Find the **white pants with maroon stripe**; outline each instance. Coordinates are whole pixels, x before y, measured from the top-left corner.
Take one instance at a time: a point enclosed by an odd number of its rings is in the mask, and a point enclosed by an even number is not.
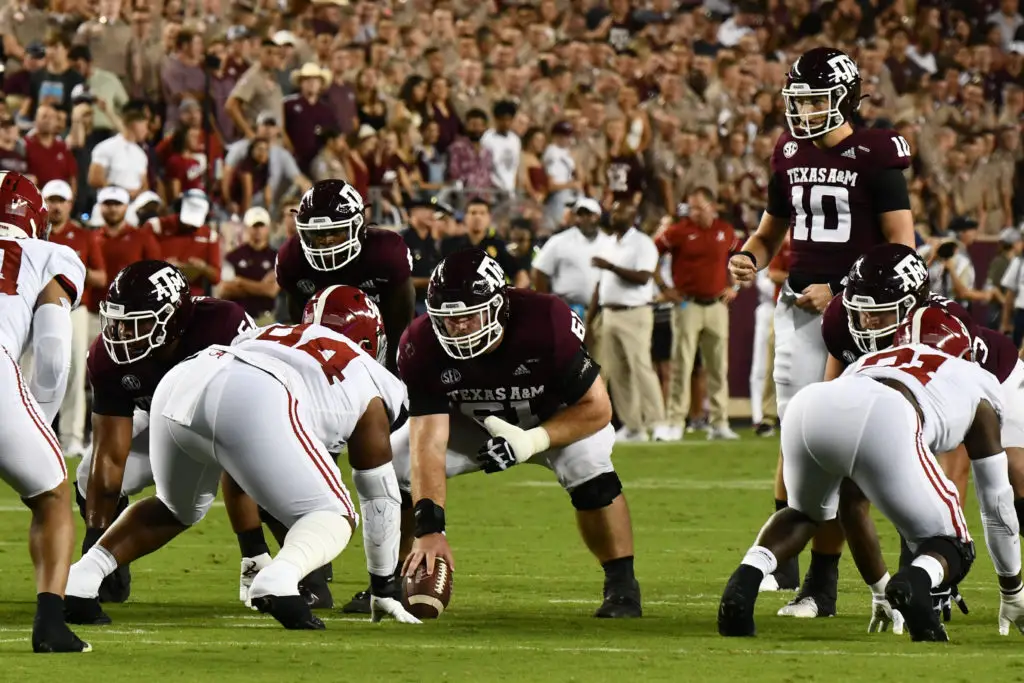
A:
[[[840,483],[845,478],[852,479],[871,502],[891,521],[913,550],[924,540],[939,536],[954,537],[966,541],[970,538],[954,485],[944,475],[924,442],[917,414],[907,399],[896,390],[868,377],[851,376],[810,385],[795,395],[782,421],[783,471],[790,506],[820,522],[836,518]]]
[[[16,360],[4,347],[0,346],[0,442],[0,477],[10,485],[23,498],[32,498],[55,488],[67,478],[63,455],[60,449],[58,439],[45,419],[30,392]]]
[[[287,527],[313,511],[330,511],[355,520],[359,519],[336,464],[323,443],[310,432],[302,401],[269,374],[226,355],[212,361],[203,353],[198,357],[180,364],[165,376],[155,392],[150,413],[150,457],[158,496],[183,524],[191,525],[203,518],[215,498],[221,471],[225,471],[261,506]],[[197,386],[195,409],[187,425],[169,418],[176,395]],[[229,365],[215,374],[210,372],[209,362],[225,363]]]

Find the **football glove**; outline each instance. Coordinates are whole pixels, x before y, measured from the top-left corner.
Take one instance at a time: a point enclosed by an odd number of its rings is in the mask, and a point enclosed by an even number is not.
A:
[[[509,443],[511,452],[515,458],[517,464],[527,461],[534,455],[550,448],[550,438],[547,432],[543,427],[539,426],[529,430],[524,430],[503,420],[498,417],[490,416],[484,419],[484,426],[492,437],[502,438]]]
[[[371,606],[371,619],[373,623],[378,623],[386,617],[393,617],[397,622],[405,624],[419,624],[423,622],[408,612],[403,606],[400,600],[394,598],[371,595],[370,608]]]
[[[1016,593],[1009,595],[1001,592],[1001,600],[998,620],[999,634],[1005,636],[1009,634],[1011,624],[1015,625],[1020,632],[1024,635],[1024,590],[1019,589]]]
[[[872,594],[872,616],[869,624],[868,633],[882,633],[887,631],[890,626],[892,626],[892,632],[897,635],[902,634],[904,629],[904,619],[902,615],[898,610],[894,610],[884,595],[876,595]]]
[[[950,622],[952,614],[952,606],[954,602],[961,612],[965,615],[969,613],[969,609],[962,595],[959,593],[958,586],[955,585],[950,588],[945,590],[932,590],[933,608],[935,612],[940,613],[944,622]]]
[[[519,463],[511,444],[503,437],[492,437],[478,450],[477,459],[485,473],[495,473],[503,471]]]

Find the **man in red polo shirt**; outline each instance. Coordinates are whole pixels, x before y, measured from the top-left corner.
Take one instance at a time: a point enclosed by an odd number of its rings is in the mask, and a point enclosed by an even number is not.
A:
[[[53,180],[65,181],[75,190],[78,169],[74,155],[68,148],[66,144],[57,134],[59,124],[57,111],[53,106],[41,103],[37,109],[34,130],[25,137],[25,155],[29,174],[35,176],[37,185],[41,187]]]
[[[210,204],[206,194],[199,190],[189,190],[171,205],[178,210],[170,215],[151,219],[147,225],[156,234],[164,260],[179,268],[188,277],[191,293],[195,296],[209,295],[212,287],[221,281],[221,260],[219,236],[206,225]]]
[[[685,419],[690,405],[690,378],[698,348],[707,373],[710,402],[710,424],[709,439],[735,439],[739,437],[730,429],[728,414],[728,346],[729,318],[728,305],[736,296],[727,267],[736,239],[733,227],[717,216],[714,193],[706,187],[698,187],[688,196],[689,214],[659,235],[655,241],[659,252],[671,254],[674,287],[664,291],[668,298],[679,303],[672,313],[673,344],[670,398],[667,414],[675,438],[681,438]]]
[[[134,227],[128,224],[125,219],[130,197],[128,190],[115,186],[107,186],[99,191],[97,198],[103,225],[98,234],[106,270],[107,280],[103,285],[92,288],[88,305],[91,313],[98,315],[98,308],[100,301],[104,300],[110,283],[123,268],[130,264],[143,260],[158,260],[162,258],[160,247],[151,229],[147,227]]]
[[[86,409],[86,357],[89,345],[94,335],[90,333],[90,321],[87,307],[90,291],[85,289],[82,304],[71,312],[72,331],[71,364],[67,388],[60,412],[60,441],[62,449],[66,456],[77,456],[82,454],[85,429]],[[65,245],[73,249],[86,267],[85,283],[87,288],[106,286],[107,282],[106,268],[97,233],[69,219],[73,201],[72,187],[63,180],[50,180],[41,191],[49,212],[49,241]],[[98,319],[95,327],[98,335]]]

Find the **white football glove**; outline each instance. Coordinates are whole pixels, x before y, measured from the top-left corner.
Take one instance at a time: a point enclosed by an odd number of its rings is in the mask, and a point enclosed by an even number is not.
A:
[[[509,443],[518,463],[523,463],[530,459],[533,455],[546,450],[550,447],[550,438],[546,430],[539,426],[529,430],[524,430],[495,416],[490,416],[484,419],[484,426],[493,437],[502,437]]]
[[[902,635],[904,628],[904,619],[902,615],[898,610],[894,610],[884,595],[876,595],[872,594],[872,615],[868,629],[868,633],[882,633],[887,631],[890,625],[892,626],[892,632],[897,635]]]
[[[257,609],[252,606],[249,594],[252,583],[256,575],[265,567],[271,563],[272,559],[269,554],[265,553],[252,558],[242,558],[241,563],[239,590],[239,598],[245,605],[251,609]]]
[[[400,601],[394,598],[380,597],[371,595],[371,619],[373,623],[378,623],[388,616],[392,617],[400,623],[407,624],[421,624],[420,620],[408,612],[403,606]]]
[[[1009,634],[1010,627],[1011,623],[1015,625],[1020,632],[1024,635],[1024,591],[1019,591],[1013,595],[1001,594],[1001,600],[998,620],[999,634],[1005,636]]]

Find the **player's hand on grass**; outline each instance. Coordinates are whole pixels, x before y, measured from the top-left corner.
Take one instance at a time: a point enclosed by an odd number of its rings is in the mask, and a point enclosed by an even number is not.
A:
[[[1009,595],[1001,592],[1001,598],[998,621],[999,634],[1005,636],[1009,634],[1011,624],[1015,625],[1019,632],[1024,633],[1024,590],[1020,589],[1015,594]]]
[[[400,623],[407,624],[419,624],[423,622],[408,612],[403,606],[399,599],[388,597],[380,597],[375,595],[371,595],[371,618],[372,622],[377,623],[381,621],[386,617],[392,617]]]
[[[904,619],[902,615],[898,610],[894,610],[883,595],[872,595],[872,616],[869,624],[868,633],[884,633],[891,627],[894,634],[899,635],[903,633],[904,627]]]
[[[454,571],[454,563],[451,550],[444,533],[434,533],[425,535],[415,539],[411,550],[403,566],[402,575],[407,576],[412,576],[421,564],[425,564],[427,573],[433,576],[435,568],[435,560],[439,557],[444,559],[450,568]]]

